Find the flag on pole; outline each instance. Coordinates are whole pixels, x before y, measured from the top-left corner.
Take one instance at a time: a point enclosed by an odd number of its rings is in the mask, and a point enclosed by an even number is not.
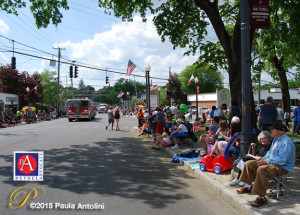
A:
[[[130,76],[133,71],[136,67],[136,65],[129,59],[128,63],[127,72],[126,76]]]
[[[188,83],[188,87],[193,79],[194,81],[194,77],[192,73],[192,77],[191,75],[190,79]]]
[[[119,98],[121,98],[124,94],[124,92],[120,91],[120,93],[116,96]]]
[[[38,85],[38,84],[34,87],[35,93],[36,95],[38,88],[37,90]]]
[[[152,91],[158,88],[158,86],[156,84],[155,86],[151,86],[150,89],[150,91]]]

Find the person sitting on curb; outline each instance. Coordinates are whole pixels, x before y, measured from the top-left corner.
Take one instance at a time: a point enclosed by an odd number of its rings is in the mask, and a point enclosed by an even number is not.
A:
[[[179,118],[175,121],[177,122],[177,126],[178,126],[176,130],[172,132],[170,136],[174,139],[175,144],[176,145],[172,148],[175,149],[179,148],[178,143],[178,139],[181,137],[187,138],[189,134],[188,133],[188,129],[184,123],[185,122],[181,119]]]
[[[200,136],[200,141],[202,144],[203,150],[204,148],[205,153],[201,155],[203,156],[207,155],[208,144],[212,142],[215,142],[216,141],[216,137],[219,136],[215,133],[218,131],[219,127],[219,118],[217,117],[213,117],[213,121],[212,123],[214,126],[214,134],[210,135],[209,136],[209,132],[206,132]]]
[[[166,147],[170,147],[172,143],[170,136],[170,133],[169,128],[165,127],[164,131],[162,135],[158,136],[155,144],[151,149],[160,150],[161,146]]]
[[[251,160],[246,163],[239,180],[247,184],[236,192],[239,194],[251,192],[259,196],[251,204],[252,207],[259,207],[267,204],[267,200],[265,197],[268,184],[268,181],[278,176],[286,174],[293,171],[295,163],[295,146],[292,140],[288,137],[286,133],[287,129],[282,123],[276,122],[269,128],[274,138],[271,148],[266,155],[258,160]],[[254,181],[253,188],[252,185],[253,180]]]
[[[266,155],[266,154],[270,149],[273,138],[270,132],[268,131],[262,131],[258,136],[258,140],[262,143],[258,149],[257,150],[256,149],[257,153],[255,153],[255,148],[256,144],[255,143],[251,143],[251,148],[252,146],[254,150],[251,152],[254,154],[248,154],[238,163],[237,167],[239,168],[239,172],[237,178],[236,178],[228,183],[230,184],[228,185],[233,186],[237,185],[241,186],[245,186],[245,184],[244,182],[240,182],[239,179],[242,172],[244,166],[246,161],[253,160],[258,160],[262,157]]]

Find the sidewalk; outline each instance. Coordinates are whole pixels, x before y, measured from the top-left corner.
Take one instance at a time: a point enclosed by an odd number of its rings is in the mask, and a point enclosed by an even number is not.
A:
[[[255,208],[251,207],[250,203],[256,199],[256,195],[252,194],[237,194],[236,190],[240,187],[233,187],[228,185],[228,182],[232,180],[232,175],[230,171],[228,171],[219,175],[209,172],[203,172],[199,169],[193,170],[188,164],[188,162],[184,162],[184,166],[188,171],[193,172],[194,176],[198,178],[206,184],[218,195],[222,197],[229,202],[231,206],[236,208],[244,214],[300,214],[300,168],[296,166],[293,172],[289,174],[287,185],[291,188],[295,195],[293,195],[288,191],[284,188],[282,188],[283,194],[278,202],[276,199],[268,198],[268,204],[259,208]],[[175,153],[179,153],[186,152],[191,149],[187,147],[180,149],[164,148],[163,150],[167,152],[170,156],[171,159]],[[270,181],[267,192],[267,197],[270,193],[270,189],[276,185],[275,181]],[[195,151],[202,150],[201,144],[198,141],[194,146]],[[272,191],[276,193],[276,189]]]

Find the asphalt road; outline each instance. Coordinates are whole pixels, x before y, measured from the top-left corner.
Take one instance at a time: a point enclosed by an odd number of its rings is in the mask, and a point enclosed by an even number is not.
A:
[[[208,187],[199,180],[193,177],[178,164],[171,163],[169,157],[162,151],[154,151],[150,149],[151,143],[145,138],[137,137],[132,127],[138,123],[135,118],[122,118],[120,124],[120,131],[105,129],[107,118],[106,114],[98,114],[95,120],[89,121],[68,122],[66,118],[32,124],[0,129],[0,214],[6,215],[48,214],[52,215],[61,214],[95,214],[124,215],[135,214],[139,215],[148,214],[161,215],[204,214],[239,214],[224,201],[210,191]],[[13,181],[13,151],[44,151],[44,182],[25,182]],[[14,199],[10,199],[14,190],[25,186],[36,187],[43,187],[46,193],[43,193],[42,188],[37,188],[37,197],[31,188],[23,188],[18,191],[25,190]],[[25,204],[17,209],[10,209],[8,204],[15,200]],[[97,209],[73,209],[87,204],[94,205]],[[21,200],[23,196],[28,196],[30,198]],[[29,207],[39,207],[44,209],[33,209]]]

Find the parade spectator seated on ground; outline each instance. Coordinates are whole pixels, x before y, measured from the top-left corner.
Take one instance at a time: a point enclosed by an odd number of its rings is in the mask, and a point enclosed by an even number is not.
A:
[[[213,119],[212,123],[214,127],[214,134],[209,135],[209,132],[206,132],[200,136],[200,141],[205,152],[204,155],[208,154],[207,153],[208,145],[210,142],[215,142],[216,136],[217,138],[216,132],[218,131],[219,127],[219,117],[213,117]]]
[[[184,120],[183,120],[179,118],[179,119],[176,120],[177,124],[177,129],[171,133],[171,137],[174,141],[175,142],[175,146],[172,148],[176,149],[180,147],[178,145],[179,141],[179,138],[187,138],[188,136],[189,135],[187,126],[185,124]]]
[[[158,136],[155,144],[152,148],[152,149],[159,150],[160,150],[161,146],[164,147],[170,147],[172,145],[172,141],[170,137],[170,133],[169,128],[165,127],[164,131],[162,135]]]
[[[250,148],[252,151],[246,155],[246,156],[241,159],[237,166],[239,169],[238,177],[228,183],[230,184],[228,185],[233,186],[237,185],[241,186],[245,186],[244,182],[240,182],[239,179],[245,164],[245,162],[249,161],[250,160],[257,160],[257,161],[262,157],[266,155],[266,154],[270,149],[273,139],[273,138],[270,132],[268,131],[262,131],[258,136],[258,141],[261,142],[261,145],[255,150],[256,143],[251,143]]]
[[[145,120],[141,120],[142,125],[143,126],[139,127],[138,132],[138,136],[140,136],[146,134],[151,134],[151,131],[149,127],[148,126],[148,125]]]
[[[223,154],[223,151],[228,142],[234,135],[236,133],[241,131],[240,122],[240,120],[237,116],[233,117],[227,135],[225,135],[221,132],[219,132],[219,136],[220,134],[224,139],[224,141],[220,141],[216,142],[212,151],[212,155],[214,152],[216,155],[220,155]],[[229,155],[233,155],[232,154],[235,149],[236,143],[237,145],[238,137],[234,142],[233,140],[232,146],[231,146],[229,151]],[[232,147],[234,148],[231,148]]]
[[[203,120],[199,121],[199,119],[196,119],[194,123],[193,124],[193,132],[194,132],[196,136],[200,136],[200,132],[202,128],[201,121]]]
[[[268,181],[276,177],[281,175],[285,175],[290,172],[294,171],[295,159],[295,146],[292,140],[288,137],[286,133],[287,129],[282,123],[276,122],[269,128],[274,139],[271,147],[267,154],[258,160],[253,160],[247,161],[240,177],[240,181],[244,182],[246,185],[237,191],[238,194],[248,193],[253,192],[251,193],[255,194],[259,196],[251,204],[252,207],[259,207],[268,203],[265,197],[268,184]],[[254,183],[252,187],[252,182]]]
[[[137,116],[138,122],[138,126],[141,127],[142,125],[141,120],[145,119],[144,118],[143,108],[142,110],[141,107],[138,111]]]
[[[276,108],[274,104],[273,106],[273,99],[270,95],[268,98],[267,96],[267,102],[261,108],[260,113],[260,117],[262,125],[262,130],[268,130],[271,125],[275,122],[276,122],[278,117],[278,113]]]

